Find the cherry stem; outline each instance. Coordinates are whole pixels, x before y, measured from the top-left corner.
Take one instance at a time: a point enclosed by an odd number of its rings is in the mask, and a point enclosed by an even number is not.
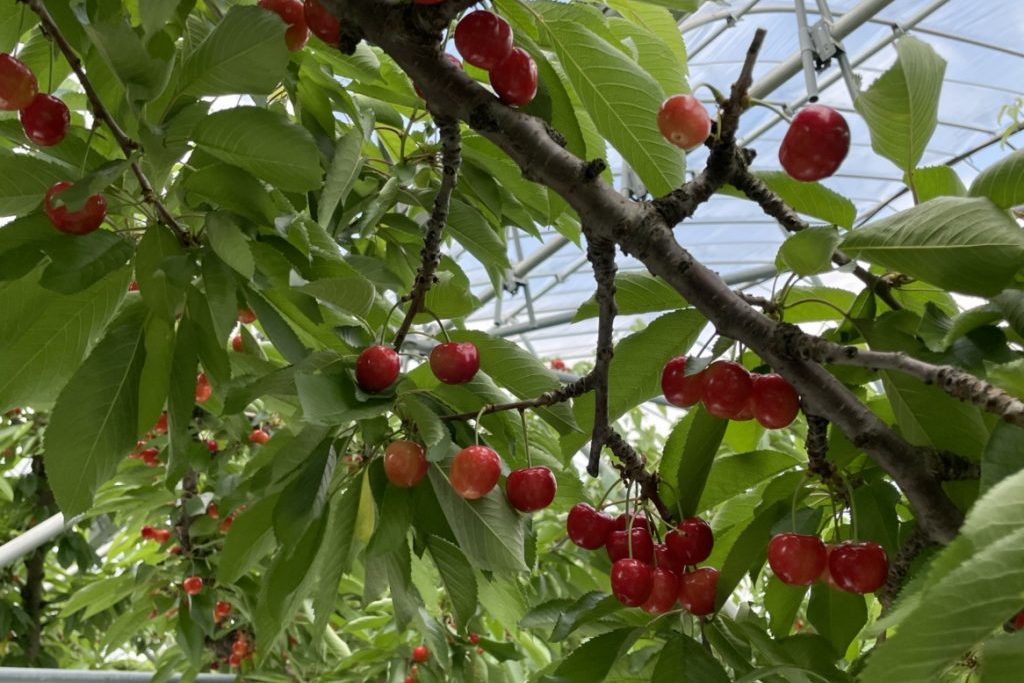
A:
[[[857,510],[852,489],[846,477],[840,474],[841,479],[849,500],[852,526],[853,540],[859,540],[858,519]]]
[[[480,441],[479,437],[479,433],[481,425],[481,420],[484,413],[485,413],[488,406],[484,405],[477,414],[475,421],[475,427],[474,431],[475,441],[475,445],[479,446]]]
[[[788,113],[785,109],[764,100],[751,98],[750,101],[751,106],[760,106],[768,109],[775,113],[782,119],[788,123],[792,122],[792,115]]]
[[[389,311],[382,326],[379,338],[379,344],[383,345],[384,341],[385,333],[390,322],[390,320],[395,311],[404,301],[407,297],[399,297],[398,299]]]
[[[793,528],[793,532],[797,533],[796,510],[798,496],[804,483],[804,479],[802,479],[795,488],[791,501],[791,523]]]
[[[524,448],[528,467],[532,467],[532,459],[530,451],[529,436],[528,431],[526,414],[525,410],[521,408],[519,411],[522,426],[524,443]]]
[[[621,479],[616,479],[605,491],[598,504],[597,509],[603,509],[606,505],[606,500],[613,490],[621,483]],[[607,505],[615,504],[618,502],[628,502],[628,498],[624,501],[618,501],[607,503]]]
[[[633,518],[629,513],[629,506],[632,490],[632,483],[627,485],[627,494],[625,507],[627,518],[626,530],[627,532],[627,553],[629,558],[633,558],[632,536]]]
[[[432,310],[424,308],[422,311],[430,315],[437,323],[446,342],[450,343],[451,339],[444,325],[441,320]]]

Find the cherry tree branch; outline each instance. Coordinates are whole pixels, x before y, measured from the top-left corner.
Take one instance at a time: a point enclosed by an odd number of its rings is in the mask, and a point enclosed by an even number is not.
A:
[[[427,294],[436,279],[435,274],[440,261],[443,230],[447,222],[451,197],[457,183],[459,169],[461,164],[461,135],[458,120],[448,117],[434,116],[440,130],[442,171],[441,181],[430,217],[426,225],[426,233],[421,253],[422,261],[415,280],[413,290],[406,298],[410,304],[405,316],[396,333],[393,345],[395,349],[400,349],[417,313],[423,310],[423,305]]]
[[[190,246],[194,241],[192,234],[173,216],[163,203],[138,161],[133,158],[133,154],[142,148],[126,134],[103,103],[84,69],[81,61],[45,6],[43,0],[18,0],[27,4],[32,11],[38,15],[45,34],[51,38],[60,50],[76,75],[85,93],[95,117],[107,126],[129,163],[130,168],[139,183],[144,201],[153,207],[160,222],[173,231],[182,246]]]
[[[615,246],[613,242],[593,235],[585,227],[584,231],[587,236],[587,256],[592,265],[597,286],[595,297],[599,307],[599,318],[595,365],[591,373],[594,379],[593,384],[595,395],[595,415],[587,471],[592,477],[599,474],[600,457],[609,424],[608,395],[609,391],[609,371],[614,352],[612,339],[614,320],[617,313],[615,298],[615,277],[617,270],[615,259]]]
[[[675,515],[660,496],[658,475],[647,471],[644,458],[632,448],[626,440],[611,427],[606,427],[604,435],[600,435],[600,441],[609,448],[621,463],[621,471],[624,478],[637,484],[640,488],[641,497],[651,501],[665,521],[670,523],[675,519]]]
[[[549,391],[536,398],[500,404],[489,404],[476,411],[450,415],[444,415],[439,418],[445,421],[474,419],[479,415],[486,415],[504,411],[529,409],[544,407],[567,401],[587,393],[593,389],[594,374],[590,373],[572,382],[564,385],[554,390]]]

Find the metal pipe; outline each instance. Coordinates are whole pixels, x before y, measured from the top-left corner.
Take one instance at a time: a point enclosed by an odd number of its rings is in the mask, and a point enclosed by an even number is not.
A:
[[[847,55],[840,41],[833,37],[838,51],[836,56],[839,64],[840,72],[844,80],[850,96],[851,102],[855,102],[859,93],[859,88]],[[817,0],[817,4],[821,15],[821,19],[825,22],[831,36],[834,19],[826,0]]]
[[[153,678],[153,672],[107,671],[2,667],[0,671],[0,682],[5,683],[149,683]],[[188,679],[200,683],[232,683],[237,680],[236,676],[223,674],[200,674],[196,677]],[[182,679],[182,675],[174,675],[166,680],[172,683],[179,683]]]
[[[739,20],[756,6],[761,0],[752,0],[735,12],[729,12],[724,24],[717,29],[697,46],[687,54],[688,61],[692,61],[694,57],[711,44],[727,30],[735,26]]]
[[[12,564],[58,536],[82,518],[80,514],[65,524],[63,513],[57,513],[26,531],[17,537],[0,546],[0,568]],[[5,680],[0,676],[0,681]],[[6,669],[0,669],[1,673]]]
[[[550,291],[563,282],[588,262],[586,256],[581,256],[568,267],[562,271],[552,275],[553,280],[547,284],[532,296],[532,301],[535,302]],[[499,324],[506,323],[527,308],[528,303],[524,303],[504,317]]]
[[[800,57],[805,80],[808,101],[815,103],[818,99],[818,89],[814,64],[814,57],[815,53],[812,43],[806,13],[806,8],[803,0],[794,0],[795,13],[798,27],[798,40],[800,47]]]

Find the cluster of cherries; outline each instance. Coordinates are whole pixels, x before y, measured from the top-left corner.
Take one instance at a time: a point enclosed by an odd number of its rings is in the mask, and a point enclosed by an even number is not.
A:
[[[286,45],[290,51],[298,51],[303,49],[307,43],[311,32],[327,44],[336,47],[340,44],[341,25],[339,20],[335,17],[317,0],[259,0],[259,6],[278,15],[288,26],[285,35]]]
[[[231,653],[228,660],[229,666],[236,669],[241,668],[244,661],[252,658],[255,652],[247,635],[244,631],[238,631],[232,644]],[[229,611],[231,606],[226,603],[222,604],[227,604]],[[218,607],[223,603],[219,602],[217,604]]]
[[[536,64],[531,55],[523,49],[514,46],[513,31],[509,23],[503,18],[490,11],[478,10],[468,14],[458,22],[454,35],[456,48],[466,62],[488,72],[491,86],[501,101],[510,106],[524,106],[532,102],[538,90],[538,72]]]
[[[741,421],[755,419],[767,429],[778,429],[786,427],[792,423],[799,411],[800,403],[798,394],[785,378],[777,374],[751,374],[740,364],[729,361],[716,361],[698,372],[686,375],[687,358],[679,356],[670,360],[663,369],[661,383],[663,395],[668,402],[679,407],[691,407],[700,402],[710,414],[720,418]]]
[[[612,564],[611,585],[613,594],[626,607],[640,607],[651,614],[661,614],[671,610],[677,601],[694,616],[705,616],[713,613],[719,572],[711,567],[695,568],[710,556],[714,542],[712,530],[705,520],[697,517],[687,518],[666,534],[664,543],[655,543],[652,534],[653,527],[644,514],[611,516],[585,503],[579,503],[570,510],[567,520],[568,537],[578,546],[591,551],[605,547]]]
[[[445,342],[434,347],[428,360],[432,371],[437,379],[446,384],[455,385],[467,383],[474,378],[480,367],[479,351],[475,344],[468,342]],[[382,345],[375,345],[363,350],[357,359],[356,370],[356,379],[361,389],[367,393],[380,393],[391,387],[398,378],[400,371],[400,360],[396,349]]]
[[[147,525],[142,527],[141,532],[141,537],[145,540],[150,540],[162,545],[170,540],[171,536],[171,532],[169,529],[157,528]]]
[[[792,533],[784,533],[773,536],[768,547],[768,561],[774,573],[783,583],[799,586],[807,586],[817,582],[825,583],[835,589],[857,594],[873,593],[884,585],[888,572],[888,559],[885,551],[878,543],[846,541],[837,545],[826,544],[817,536]]]
[[[36,76],[28,66],[12,55],[0,53],[0,111],[18,111],[24,131],[29,140],[43,148],[59,144],[65,137],[70,125],[70,111],[61,99],[49,94],[39,93]],[[79,210],[72,211],[65,205],[55,201],[57,196],[72,186],[71,181],[61,181],[52,186],[45,195],[44,209],[52,224],[62,232],[74,235],[88,234],[99,228],[106,216],[107,206],[105,197],[100,194],[90,196]]]

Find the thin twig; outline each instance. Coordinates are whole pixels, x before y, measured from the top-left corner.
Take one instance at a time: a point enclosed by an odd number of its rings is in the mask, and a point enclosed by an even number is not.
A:
[[[405,316],[396,333],[393,345],[395,349],[400,349],[417,313],[422,310],[427,293],[435,280],[435,274],[440,261],[443,230],[447,222],[451,197],[457,182],[458,174],[461,163],[461,137],[458,120],[435,116],[440,132],[442,151],[442,177],[431,214],[426,226],[426,233],[421,254],[422,261],[416,277],[412,292],[406,297],[410,303]]]
[[[486,415],[499,412],[544,407],[564,402],[582,395],[593,389],[593,374],[591,373],[557,389],[547,392],[536,398],[500,404],[489,404],[475,411],[457,414],[440,416],[442,420],[448,421],[455,420],[469,420],[474,419],[479,415]]]
[[[39,17],[45,32],[57,45],[76,75],[90,103],[94,116],[107,126],[126,158],[130,160],[130,167],[140,186],[144,200],[154,207],[161,222],[173,231],[182,246],[190,246],[193,242],[192,235],[169,211],[160,199],[151,182],[137,161],[133,159],[134,152],[141,149],[139,144],[126,134],[103,103],[85,71],[80,60],[41,0],[18,0],[26,3]]]
[[[609,425],[608,397],[609,389],[609,371],[614,352],[612,335],[617,308],[615,300],[615,276],[617,269],[615,259],[615,246],[613,242],[593,235],[584,228],[588,238],[587,247],[587,258],[591,261],[597,286],[595,297],[599,307],[599,316],[595,366],[591,374],[594,378],[595,406],[594,422],[587,471],[592,476],[598,476],[601,452],[604,445],[602,437],[607,432]]]
[[[849,493],[833,462],[827,459],[828,447],[828,429],[829,421],[825,418],[805,412],[808,429],[805,444],[808,460],[807,470],[817,476],[830,490],[834,495],[842,499],[845,507],[850,506]]]
[[[620,462],[623,477],[639,486],[641,497],[651,501],[663,519],[670,524],[674,519],[673,512],[660,496],[657,474],[647,471],[645,459],[630,446],[628,442],[609,426],[601,437],[601,441],[610,449]]]

